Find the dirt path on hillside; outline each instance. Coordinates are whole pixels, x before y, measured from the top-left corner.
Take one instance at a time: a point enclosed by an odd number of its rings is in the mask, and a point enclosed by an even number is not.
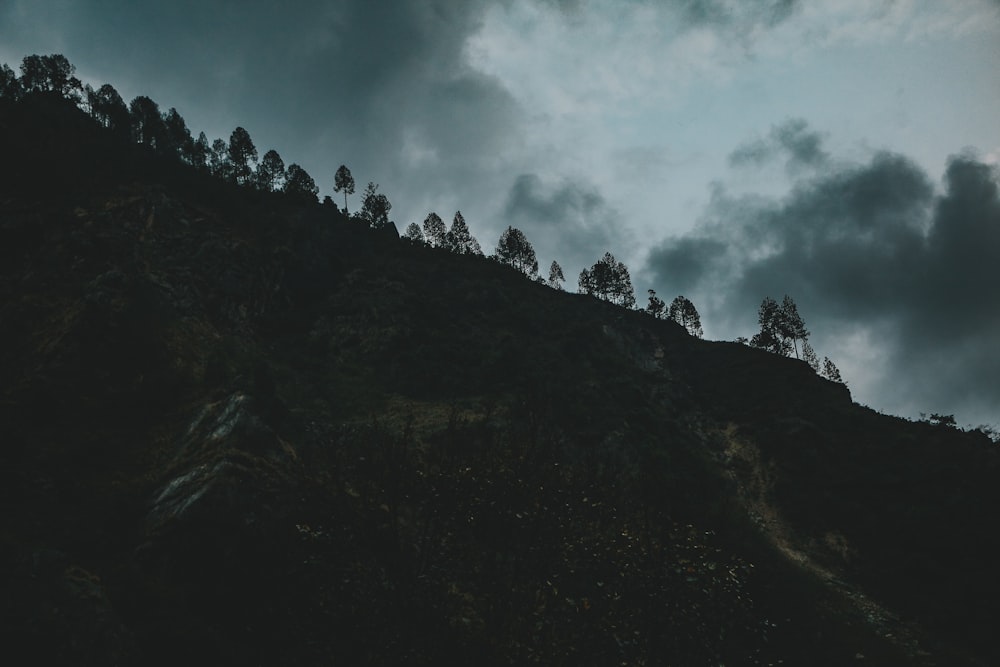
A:
[[[792,562],[821,581],[828,590],[843,604],[845,612],[860,619],[880,637],[902,650],[918,665],[936,665],[931,655],[921,647],[917,639],[918,629],[869,597],[858,586],[847,581],[843,573],[836,572],[818,562],[809,552],[808,548],[784,519],[772,500],[775,477],[774,467],[763,464],[758,446],[741,440],[734,425],[730,425],[722,434],[725,443],[722,458],[726,471],[737,485],[737,495],[744,509],[774,547]],[[827,548],[849,558],[850,547],[845,538],[835,533],[828,533],[825,540]]]

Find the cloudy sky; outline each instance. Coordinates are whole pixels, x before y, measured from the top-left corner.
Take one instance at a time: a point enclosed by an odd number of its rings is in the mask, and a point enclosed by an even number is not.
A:
[[[247,128],[261,152],[270,148],[306,168],[329,195],[337,166],[346,162],[360,185],[375,180],[393,203],[392,216],[400,228],[435,211],[448,221],[459,208],[486,250],[508,224],[524,230],[544,265],[558,259],[571,283],[607,249],[628,264],[641,302],[650,286],[668,300],[683,293],[699,307],[708,339],[753,335],[760,299],[791,294],[810,328],[815,349],[838,363],[857,401],[894,414],[954,413],[960,424],[1000,424],[1000,197],[1000,1],[991,0],[299,0],[283,3],[236,0],[0,0],[0,60],[16,67],[25,54],[64,53],[86,83],[113,83],[127,101],[140,93],[179,110],[193,130],[226,139],[236,125]]]

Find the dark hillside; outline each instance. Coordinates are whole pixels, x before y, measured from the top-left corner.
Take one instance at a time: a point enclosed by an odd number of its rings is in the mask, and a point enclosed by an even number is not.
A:
[[[997,451],[984,436],[882,416],[853,404],[845,387],[817,377],[806,364],[735,344],[702,342],[670,322],[543,286],[494,261],[413,245],[338,214],[337,209],[229,185],[106,136],[86,116],[59,100],[31,97],[0,105],[0,333],[0,604],[4,650],[42,664],[704,664],[995,664],[998,579],[989,569],[998,545]]]

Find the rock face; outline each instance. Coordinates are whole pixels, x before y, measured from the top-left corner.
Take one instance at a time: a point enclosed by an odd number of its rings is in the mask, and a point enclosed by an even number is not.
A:
[[[170,523],[203,520],[238,523],[249,527],[261,521],[262,498],[269,493],[292,483],[294,464],[297,458],[294,449],[275,434],[254,411],[255,403],[253,398],[243,393],[235,393],[226,399],[205,406],[190,426],[178,457],[178,470],[157,493],[147,516],[147,525],[152,532]]]
[[[240,550],[267,551],[268,541],[292,525],[290,516],[296,501],[296,489],[301,483],[301,472],[295,450],[279,438],[258,413],[255,398],[239,392],[203,407],[187,429],[167,479],[155,493],[145,517],[146,541],[139,552],[146,566],[184,571],[192,569],[203,572],[211,562],[232,573],[255,559]]]

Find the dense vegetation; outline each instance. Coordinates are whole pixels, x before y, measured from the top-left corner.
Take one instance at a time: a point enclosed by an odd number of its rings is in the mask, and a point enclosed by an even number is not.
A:
[[[817,376],[805,358],[807,332],[790,299],[761,308],[761,325],[778,355],[743,344],[701,341],[696,309],[680,296],[668,306],[652,294],[645,312],[627,307],[626,272],[610,253],[588,270],[587,288],[609,290],[606,301],[555,289],[565,278],[555,262],[544,286],[533,254],[512,228],[497,261],[482,256],[458,212],[449,230],[436,214],[401,240],[385,222],[389,208],[371,183],[372,205],[356,216],[295,189],[259,185],[243,163],[225,178],[141,141],[119,139],[109,125],[73,102],[72,75],[55,59],[35,86],[3,73],[0,101],[0,151],[11,166],[0,183],[0,548],[3,651],[44,664],[679,664],[928,664],[983,665],[1000,661],[992,633],[999,616],[1000,584],[992,569],[1000,498],[997,449],[983,434],[886,417],[853,404],[845,385]],[[347,170],[337,176],[338,192],[353,193]]]

